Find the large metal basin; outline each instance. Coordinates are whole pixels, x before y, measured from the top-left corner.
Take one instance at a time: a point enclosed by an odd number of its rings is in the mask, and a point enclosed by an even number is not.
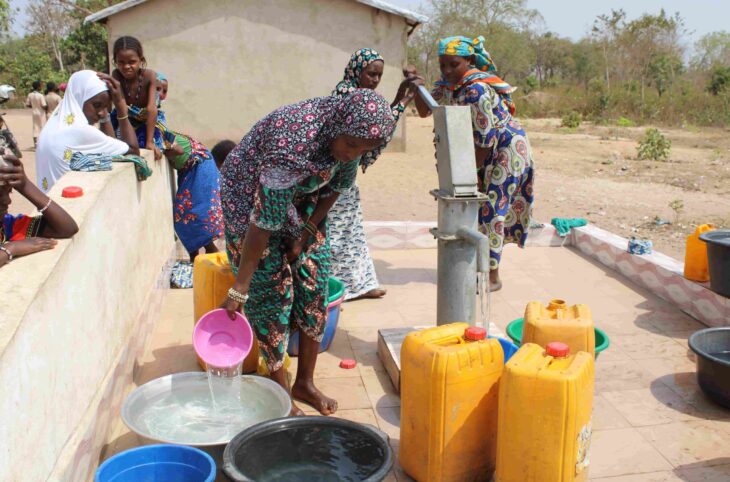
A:
[[[162,377],[149,382],[135,389],[124,402],[121,413],[124,423],[146,442],[151,441],[201,447],[213,447],[226,445],[238,433],[255,424],[271,419],[287,416],[291,410],[291,400],[286,391],[276,383],[266,378],[252,375],[244,375],[240,377],[241,406],[252,409],[245,414],[221,421],[219,433],[210,429],[207,410],[213,410],[207,373],[200,372],[183,372]],[[189,428],[179,435],[174,434],[172,427],[184,421]],[[188,404],[195,402],[195,412],[189,417],[185,416]],[[157,422],[166,417],[170,417],[166,427],[160,427]],[[196,416],[200,417],[201,423],[196,423]],[[196,434],[196,427],[201,429]]]

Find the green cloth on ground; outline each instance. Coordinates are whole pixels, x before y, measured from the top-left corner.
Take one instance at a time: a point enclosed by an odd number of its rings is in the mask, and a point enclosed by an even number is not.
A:
[[[583,218],[552,218],[551,223],[556,229],[558,233],[561,237],[565,237],[569,233],[572,228],[576,227],[580,227],[584,226],[588,224],[587,220]]]

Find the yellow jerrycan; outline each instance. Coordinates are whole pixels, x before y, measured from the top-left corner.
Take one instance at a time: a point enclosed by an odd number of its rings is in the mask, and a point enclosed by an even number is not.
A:
[[[500,385],[497,453],[496,482],[571,482],[588,480],[589,451],[591,438],[591,420],[594,383],[594,358],[584,351],[571,356],[567,344],[551,341],[546,348],[530,343],[523,345],[506,365]]]
[[[193,271],[194,324],[204,315],[211,310],[218,308],[227,296],[228,291],[235,281],[226,253],[220,252],[197,255],[195,259]],[[250,373],[257,371],[259,355],[258,343],[254,342],[250,352],[244,361],[242,369],[243,373]],[[198,362],[202,368],[206,369],[204,362],[198,357]]]
[[[595,331],[591,313],[588,305],[578,304],[569,307],[564,300],[554,299],[549,302],[547,306],[539,302],[534,301],[527,304],[524,318],[522,344],[533,343],[545,347],[548,342],[557,341],[565,343],[570,347],[571,352],[576,353],[580,351],[588,352],[595,357]]]
[[[706,243],[698,238],[701,234],[716,229],[714,225],[710,224],[702,224],[696,228],[695,232],[687,237],[686,244],[684,271],[685,278],[693,281],[702,282],[708,282],[710,279],[708,262],[707,247]]]
[[[489,481],[494,473],[496,450],[497,408],[499,381],[504,368],[504,354],[497,339],[487,339],[485,329],[462,323],[453,323],[411,333],[405,338],[401,351],[401,394],[400,463],[406,473],[420,482]]]

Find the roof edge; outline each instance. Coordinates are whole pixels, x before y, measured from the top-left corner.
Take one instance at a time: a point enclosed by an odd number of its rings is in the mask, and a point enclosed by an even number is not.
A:
[[[405,18],[413,26],[429,21],[427,16],[390,4],[382,0],[354,0],[359,3],[395,15]],[[127,0],[118,4],[106,8],[85,17],[84,23],[101,22],[106,21],[107,18],[123,11],[148,1],[149,0]]]

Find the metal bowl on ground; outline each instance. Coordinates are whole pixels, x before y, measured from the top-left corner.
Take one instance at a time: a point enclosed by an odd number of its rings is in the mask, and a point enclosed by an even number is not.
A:
[[[223,470],[234,482],[302,482],[306,481],[331,482],[369,482],[382,481],[387,475],[393,463],[393,455],[386,434],[372,427],[339,418],[337,417],[292,417],[264,422],[250,428],[237,435],[226,447],[223,458]]]
[[[689,345],[692,351],[697,355],[696,360],[697,381],[701,389],[712,399],[726,408],[730,408],[730,327],[719,327],[700,330],[691,335],[689,339]]]
[[[207,373],[199,372],[184,372],[165,376],[151,381],[135,389],[125,400],[121,412],[124,423],[146,443],[157,442],[193,446],[203,448],[220,461],[223,446],[239,432],[258,423],[288,415],[291,409],[291,400],[286,391],[276,383],[266,378],[252,375],[243,375],[238,378],[220,379],[214,376],[212,384],[217,401],[214,407]],[[235,389],[226,384],[236,383]]]

